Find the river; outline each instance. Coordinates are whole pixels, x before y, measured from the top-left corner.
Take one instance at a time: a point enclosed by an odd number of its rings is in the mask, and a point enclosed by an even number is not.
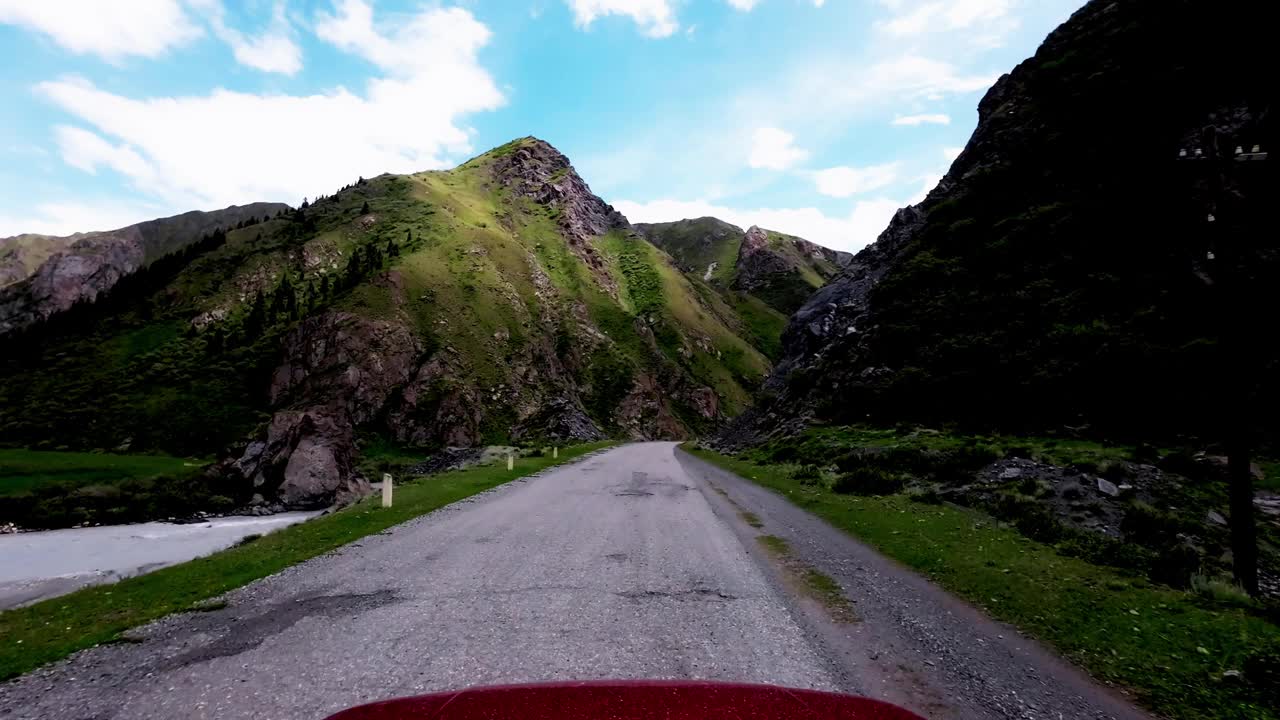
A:
[[[74,591],[85,586],[111,582],[196,558],[229,547],[249,535],[266,533],[309,519],[318,512],[290,512],[262,517],[227,517],[189,524],[155,522],[136,524],[78,528],[0,535],[0,609],[11,608]]]

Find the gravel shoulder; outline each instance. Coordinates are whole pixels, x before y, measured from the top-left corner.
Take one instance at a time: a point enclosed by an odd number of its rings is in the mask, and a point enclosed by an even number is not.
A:
[[[677,449],[677,458],[689,477],[712,488],[708,495],[718,514],[733,526],[748,548],[751,536],[770,535],[784,539],[798,561],[833,578],[856,609],[856,623],[837,623],[816,604],[801,605],[796,615],[812,644],[838,667],[837,681],[845,691],[877,697],[907,707],[930,718],[1013,718],[1030,720],[1072,718],[1150,720],[1151,716],[1010,626],[995,621],[968,604],[771,491]],[[757,548],[756,557],[779,578],[778,564]],[[742,513],[750,513],[758,528],[742,520]]]

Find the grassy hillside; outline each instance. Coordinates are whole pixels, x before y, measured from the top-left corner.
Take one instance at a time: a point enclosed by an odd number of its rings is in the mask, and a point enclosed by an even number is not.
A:
[[[670,255],[682,271],[699,277],[719,287],[727,287],[732,283],[744,232],[741,228],[711,217],[705,217],[664,223],[640,224],[635,227],[652,242]]]
[[[768,230],[759,231],[757,244],[743,248],[747,231],[715,218],[708,217],[664,223],[636,225],[637,231],[666,253],[695,287],[704,285],[720,296],[718,301],[709,301],[704,292],[703,301],[720,309],[721,319],[769,358],[776,359],[781,353],[781,335],[789,315],[815,292],[838,274],[837,254],[796,237]]]
[[[524,138],[476,158],[453,170],[363,179],[341,191],[249,226],[208,236],[190,250],[160,259],[93,306],[80,307],[7,344],[16,349],[0,360],[0,443],[37,448],[108,449],[127,444],[132,450],[208,456],[249,435],[279,409],[269,400],[273,371],[283,362],[282,347],[307,318],[335,313],[408,330],[421,349],[414,363],[444,367],[427,387],[415,386],[411,422],[423,425],[413,442],[428,446],[449,440],[444,406],[475,412],[472,442],[495,442],[537,437],[539,412],[554,400],[577,401],[606,433],[678,435],[705,428],[742,408],[770,365],[725,303],[709,306],[702,291],[672,265],[669,258],[623,226],[586,242],[566,231],[567,200],[536,200],[499,175],[494,164],[518,151],[559,154],[537,140]],[[375,410],[362,422],[377,434],[392,425]],[[535,181],[548,188],[573,173],[567,166]],[[402,401],[397,390],[386,401],[387,409]],[[377,360],[357,355],[358,364]]]

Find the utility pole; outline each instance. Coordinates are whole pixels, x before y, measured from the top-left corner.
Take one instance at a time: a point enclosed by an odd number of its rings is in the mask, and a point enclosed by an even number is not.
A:
[[[1221,418],[1228,463],[1229,503],[1233,572],[1236,582],[1251,595],[1258,595],[1257,541],[1252,470],[1255,423],[1252,416],[1254,403],[1250,399],[1258,382],[1253,367],[1262,361],[1251,353],[1249,323],[1251,290],[1247,267],[1251,260],[1242,223],[1249,218],[1241,185],[1261,174],[1268,156],[1259,145],[1236,145],[1233,153],[1223,143],[1212,125],[1203,131],[1201,147],[1179,150],[1179,163],[1194,169],[1206,188],[1206,244],[1203,267],[1195,259],[1196,274],[1212,295],[1216,314],[1223,386]]]

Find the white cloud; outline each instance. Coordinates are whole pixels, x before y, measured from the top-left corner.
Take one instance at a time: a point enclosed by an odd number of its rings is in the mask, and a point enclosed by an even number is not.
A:
[[[204,11],[215,34],[230,46],[237,61],[244,65],[266,72],[294,75],[302,68],[302,50],[292,39],[292,31],[286,15],[284,1],[279,1],[274,5],[271,27],[267,32],[253,37],[226,25],[222,0],[187,0],[194,6]]]
[[[95,174],[100,166],[105,166],[130,177],[154,180],[154,170],[148,161],[131,148],[113,145],[94,133],[79,128],[68,126],[57,126],[55,130],[55,136],[61,155],[67,163],[81,170]]]
[[[139,188],[178,207],[215,207],[260,200],[297,202],[301,197],[331,192],[359,175],[371,176],[383,172],[409,172],[448,166],[449,155],[470,151],[469,132],[458,124],[463,115],[497,108],[505,102],[490,75],[477,62],[476,53],[490,38],[489,30],[464,9],[427,8],[387,29],[374,25],[370,7],[360,0],[345,0],[333,15],[319,17],[317,34],[342,49],[361,55],[384,71],[357,94],[342,87],[314,95],[251,94],[218,89],[206,95],[136,99],[105,91],[84,80],[71,77],[38,85],[39,93],[96,131],[59,130],[59,144],[66,163],[92,170],[104,165],[125,175]]]
[[[177,212],[168,207],[143,204],[112,199],[89,202],[55,202],[38,204],[20,216],[0,213],[0,238],[27,233],[61,236],[92,230],[113,230]]]
[[[727,3],[736,10],[745,11],[751,11],[761,0],[726,0]]]
[[[778,128],[762,127],[755,130],[752,136],[752,143],[748,163],[750,167],[777,170],[784,170],[807,158],[808,152],[794,146],[794,136]]]
[[[998,44],[1001,38],[1016,29],[1020,23],[1012,13],[1019,0],[881,0],[881,4],[886,6],[893,14],[890,18],[877,24],[878,29],[892,37],[907,37],[959,31],[964,32],[970,40],[985,45]]]
[[[113,62],[128,56],[156,57],[170,49],[184,44],[200,36],[201,31],[177,0],[131,0],[127,3],[102,0],[0,0],[0,23],[19,25],[47,35],[59,45],[77,54],[95,54]]]
[[[793,67],[735,99],[730,115],[759,116],[765,111],[769,122],[827,126],[830,131],[845,127],[858,116],[882,113],[886,109],[924,100],[935,101],[949,96],[985,90],[997,79],[998,75],[969,73],[952,63],[915,54],[906,54],[872,61],[842,58],[811,60]]]
[[[597,18],[610,15],[617,15],[629,17],[639,26],[646,35],[659,38],[671,36],[679,27],[671,0],[566,0],[573,13],[575,24],[582,29],[587,29]]]
[[[930,124],[949,125],[951,122],[951,116],[944,114],[923,114],[919,115],[901,116],[895,118],[892,123],[894,126],[917,126],[925,124]]]
[[[944,147],[942,150],[944,157],[949,161],[954,161],[963,152],[964,148],[962,147]]]
[[[856,252],[875,240],[886,227],[901,203],[885,198],[856,202],[847,216],[830,216],[815,208],[774,208],[742,209],[719,205],[704,200],[686,201],[666,199],[645,203],[622,201],[613,204],[632,222],[660,222],[711,216],[744,228],[754,225],[802,237],[834,249]]]
[[[817,171],[814,175],[815,184],[821,194],[833,197],[843,198],[886,187],[894,183],[898,176],[898,163],[885,164],[863,167],[840,166]]]

